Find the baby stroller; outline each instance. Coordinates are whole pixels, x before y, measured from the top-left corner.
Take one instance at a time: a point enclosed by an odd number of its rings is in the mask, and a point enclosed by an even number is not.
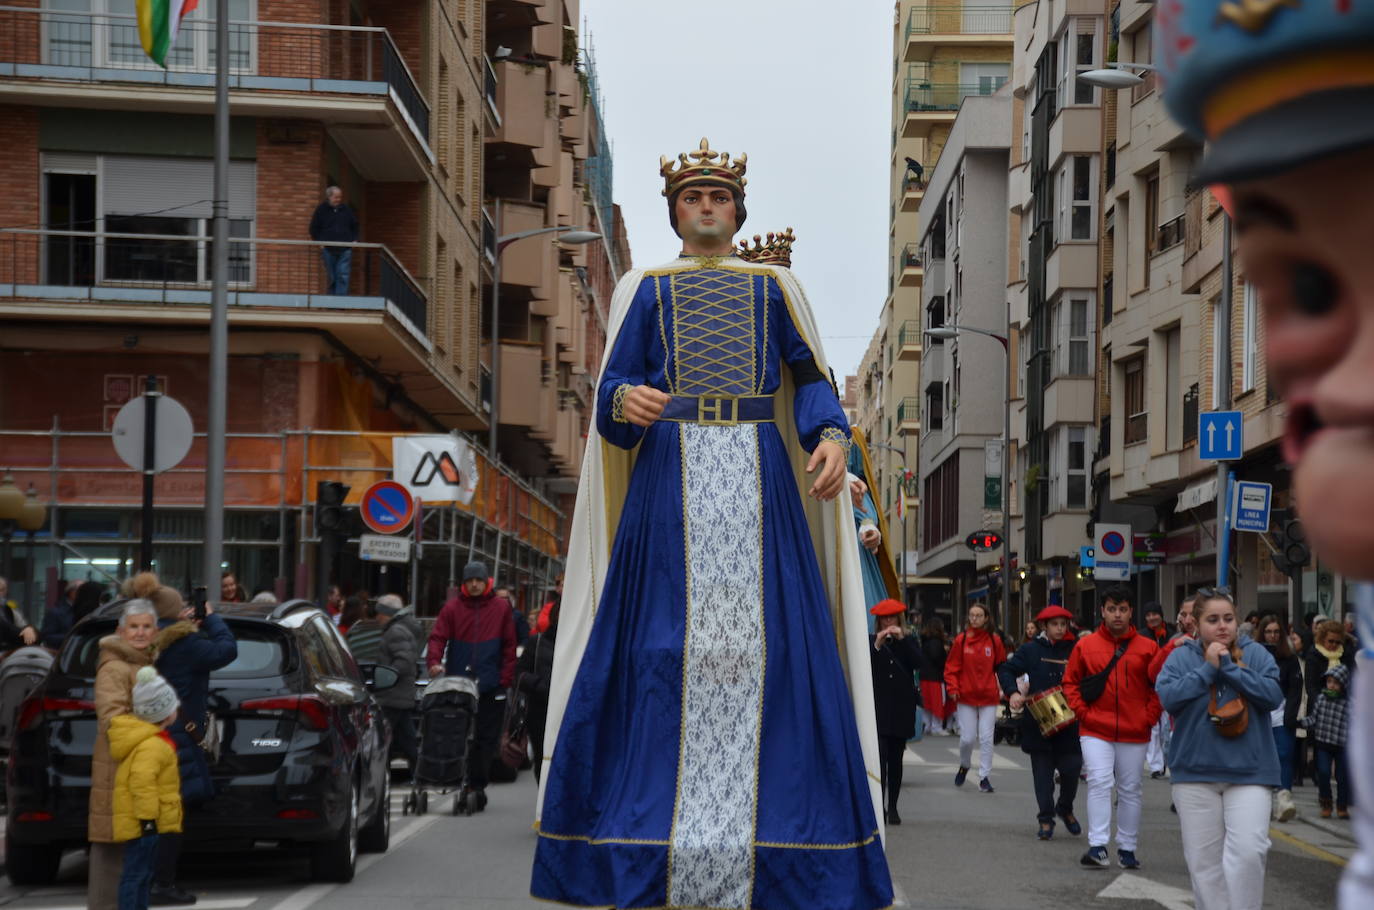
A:
[[[473,814],[477,797],[465,788],[468,758],[473,740],[479,700],[478,684],[468,677],[450,676],[434,680],[425,687],[420,706],[420,729],[418,755],[411,791],[402,804],[402,814],[426,814],[428,807],[428,788],[433,788],[440,795],[454,791],[452,814]]]
[[[14,730],[14,726],[20,706],[38,687],[47,675],[54,661],[54,655],[46,649],[38,646],[28,646],[14,650],[0,664],[0,753],[8,754]]]

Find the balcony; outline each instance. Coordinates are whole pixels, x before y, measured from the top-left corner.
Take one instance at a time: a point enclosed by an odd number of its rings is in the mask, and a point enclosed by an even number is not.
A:
[[[897,412],[899,432],[903,434],[915,434],[920,432],[920,398],[915,396],[909,396],[902,399],[898,406]]]
[[[899,330],[898,337],[898,359],[905,361],[919,361],[921,357],[923,340],[919,320],[904,320]]]
[[[907,63],[931,60],[936,49],[1005,48],[1010,56],[1012,45],[1013,6],[964,6],[952,4],[946,5],[913,7],[908,17],[904,58]]]
[[[482,245],[484,257],[490,265],[494,265],[497,257],[497,231],[489,211],[483,206],[482,211]]]
[[[235,115],[321,120],[367,179],[395,181],[424,180],[431,164],[429,107],[389,33],[383,28],[253,21],[230,22],[229,98]],[[186,19],[164,70],[142,52],[135,15],[0,7],[0,103],[92,108],[210,113],[213,109],[216,57],[214,22],[201,17]]]
[[[130,317],[126,308],[144,308],[137,318],[147,321],[182,322],[204,321],[210,304],[212,239],[207,236],[56,231],[0,228],[0,309],[19,317],[122,321]],[[337,244],[353,250],[348,292],[329,295],[321,259],[322,244],[310,241],[247,238],[230,240],[228,302],[234,323],[287,327],[327,327],[359,351],[378,348],[377,327],[394,327],[396,337],[410,346],[429,351],[427,294],[383,244]]]
[[[484,57],[484,95],[488,113],[493,119],[494,126],[499,127],[502,121],[498,106],[498,94],[497,89],[499,80],[490,57]]]
[[[956,83],[930,83],[908,80],[904,95],[905,119],[902,130],[902,139],[928,139],[933,128],[937,124],[952,124],[965,97],[994,94],[995,90],[990,84]]]
[[[900,273],[900,287],[918,287],[922,284],[923,268],[923,262],[919,244],[913,242],[905,245],[902,250],[899,257]]]
[[[1159,253],[1183,242],[1185,238],[1186,224],[1186,217],[1183,213],[1160,225],[1157,230],[1155,253]]]
[[[924,197],[925,181],[917,178],[913,175],[908,174],[902,181],[900,206],[903,213],[913,213],[918,212],[921,202]]]

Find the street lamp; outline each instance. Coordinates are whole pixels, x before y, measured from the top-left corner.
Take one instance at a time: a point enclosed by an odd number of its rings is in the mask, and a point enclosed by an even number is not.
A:
[[[601,234],[585,230],[578,226],[554,226],[523,231],[496,237],[493,270],[493,286],[490,316],[491,322],[491,392],[489,440],[489,455],[494,466],[497,461],[499,413],[500,370],[499,306],[501,278],[501,257],[506,247],[519,240],[543,234],[559,234],[558,243],[585,244],[602,238]],[[496,201],[496,230],[500,231],[501,215],[501,199]]]
[[[35,584],[34,539],[35,532],[41,529],[46,522],[47,510],[37,499],[35,487],[30,483],[18,522],[19,528],[25,531],[27,536],[26,547],[26,570],[24,604],[25,618],[32,620],[32,597]]]
[[[906,462],[907,455],[905,451],[889,444],[870,442],[868,447],[884,449],[900,454],[902,458],[900,464],[903,474],[900,494],[903,498],[901,505],[902,531],[902,562],[901,591],[903,604],[907,606],[908,586],[908,567],[907,514],[905,498],[916,494],[913,489],[915,478],[915,474],[908,469]]]
[[[1145,77],[1129,70],[1152,72],[1157,69],[1154,65],[1142,63],[1113,62],[1107,64],[1107,68],[1086,71],[1077,75],[1078,81],[1097,87],[1112,89],[1130,88],[1143,82]]]
[[[0,535],[3,539],[3,545],[0,549],[0,573],[8,578],[12,564],[11,540],[15,529],[26,531],[29,537],[28,563],[25,584],[25,606],[29,604],[32,585],[32,533],[41,528],[45,520],[46,510],[37,502],[35,491],[31,484],[27,496],[16,487],[11,474],[7,470],[0,482]]]
[[[925,329],[925,334],[935,339],[954,340],[961,333],[982,335],[997,340],[1004,349],[1004,381],[1003,388],[1005,399],[1002,462],[1002,487],[1003,509],[1002,535],[1003,561],[1001,601],[1003,624],[1009,620],[1009,598],[1011,567],[1010,500],[1010,484],[1009,451],[1011,406],[1012,408],[1010,377],[1011,368],[1009,344],[1007,335],[979,328],[954,324]]]

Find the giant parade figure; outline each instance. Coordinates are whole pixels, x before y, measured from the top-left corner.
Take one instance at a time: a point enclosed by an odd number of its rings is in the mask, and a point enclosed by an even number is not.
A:
[[[628,272],[617,287],[573,520],[547,725],[531,895],[578,906],[873,910],[893,904],[879,820],[880,790],[864,596],[852,510],[845,488],[849,433],[804,292],[788,268],[735,256],[731,238],[743,223],[746,157],[715,152],[703,138],[699,149],[662,164],[670,223],[683,242],[681,257],[660,267]]]

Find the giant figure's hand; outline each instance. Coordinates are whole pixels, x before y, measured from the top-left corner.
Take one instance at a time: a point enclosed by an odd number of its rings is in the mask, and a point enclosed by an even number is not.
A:
[[[635,425],[642,427],[648,427],[658,419],[669,400],[669,395],[648,385],[640,385],[633,388],[626,394],[623,411],[626,420]]]
[[[863,509],[864,505],[863,500],[868,488],[864,481],[856,477],[851,477],[849,485],[851,497],[855,509]]]
[[[842,491],[847,472],[845,452],[839,444],[829,441],[822,441],[816,446],[806,467],[807,473],[813,473],[820,467],[820,472],[809,491],[809,495],[824,501],[832,500]]]
[[[871,552],[876,552],[880,546],[881,540],[881,534],[876,528],[868,527],[861,530],[860,535],[860,541],[863,546]]]

